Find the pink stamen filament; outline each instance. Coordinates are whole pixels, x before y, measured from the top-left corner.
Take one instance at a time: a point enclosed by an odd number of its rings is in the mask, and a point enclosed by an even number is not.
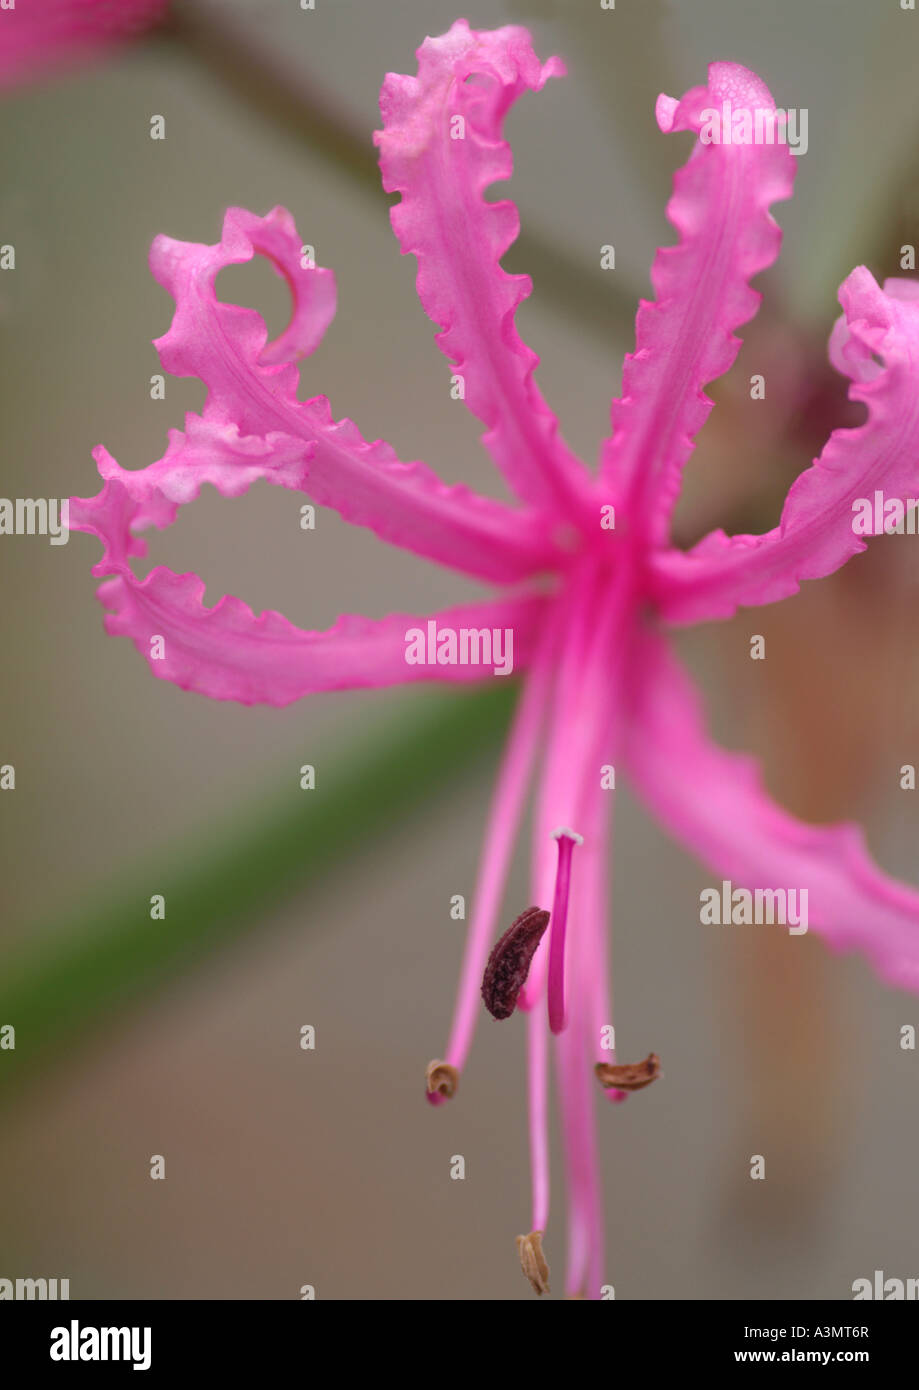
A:
[[[582,871],[585,899],[585,934],[590,940],[593,966],[590,993],[592,1016],[591,1044],[594,1062],[617,1062],[616,1047],[608,1048],[605,1044],[606,1029],[613,1026],[612,987],[608,925],[610,919],[609,902],[608,849],[615,794],[605,791],[593,798],[595,821],[588,826],[588,842],[583,858]],[[627,1099],[628,1092],[611,1087],[601,1092],[608,1102],[617,1103]]]
[[[545,1232],[548,1226],[550,1202],[550,1179],[548,1133],[548,1034],[543,1010],[534,1010],[527,1017],[528,1043],[528,1085],[530,1153],[532,1184],[532,1214],[531,1229]]]
[[[552,833],[558,844],[558,863],[553,904],[550,923],[550,939],[548,977],[548,1013],[550,1030],[555,1034],[562,1032],[566,1025],[565,980],[565,949],[572,852],[575,844],[583,843],[582,837],[567,829],[562,828]]]
[[[502,763],[489,815],[482,861],[476,886],[473,915],[468,932],[452,1026],[445,1056],[447,1061],[461,1071],[468,1057],[477,1018],[481,1013],[480,985],[498,912],[537,749],[548,700],[558,627],[557,622],[549,624],[526,683],[514,719],[510,740]],[[443,1096],[432,1102],[441,1104]]]
[[[591,1074],[591,1024],[599,978],[594,948],[597,932],[602,924],[596,912],[604,895],[602,883],[606,868],[606,845],[598,836],[601,820],[601,799],[607,795],[597,787],[591,793],[585,808],[587,837],[578,875],[572,886],[571,911],[577,926],[568,943],[567,981],[571,1002],[570,1023],[555,1044],[569,1197],[568,1220],[568,1255],[565,1285],[567,1295],[599,1298],[603,1266],[603,1218],[595,1124],[596,1080]]]

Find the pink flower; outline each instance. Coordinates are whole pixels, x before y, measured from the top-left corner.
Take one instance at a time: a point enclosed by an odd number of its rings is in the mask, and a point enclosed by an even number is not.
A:
[[[734,331],[754,315],[760,298],[748,283],[777,256],[781,236],[768,207],[791,194],[796,161],[787,144],[695,142],[667,209],[680,241],[657,253],[652,273],[656,300],[639,305],[636,339],[596,476],[572,456],[532,378],[538,358],[518,337],[513,316],[531,281],[504,273],[499,262],[519,230],[513,203],[485,201],[485,189],[512,173],[501,122],[515,98],[563,71],[557,58],[541,65],[523,28],[474,33],[463,20],[420,47],[418,76],[387,76],[381,98],[384,129],[376,134],[385,189],[403,195],[391,218],[403,251],[418,256],[418,290],[469,406],[486,426],[484,442],[521,503],[516,509],[445,485],[422,463],[405,463],[383,442],[367,442],[350,420],[334,421],[326,398],[297,402],[295,359],[315,351],[334,312],[334,278],[304,260],[290,214],[229,211],[215,247],[156,238],[150,255],[153,274],[177,301],[172,327],[157,343],[165,369],[206,382],[207,404],[171,437],[165,456],[142,472],[124,472],[103,448],[95,452],[104,487],[96,499],[72,501],[72,524],[101,538],[107,630],[130,636],[156,676],[215,698],[281,706],[311,692],[422,679],[471,680],[492,674],[469,658],[503,633],[525,678],[490,812],[455,1015],[444,1059],[428,1067],[428,1098],[439,1104],[454,1092],[471,1043],[481,993],[496,1016],[527,1012],[533,1189],[531,1233],[519,1239],[523,1268],[539,1292],[549,1277],[540,1243],[549,1215],[547,1100],[550,1039],[556,1053],[569,1192],[567,1293],[599,1298],[604,1276],[600,1182],[594,1129],[597,1077],[615,1100],[658,1076],[658,1058],[622,1066],[613,1051],[606,946],[611,769],[619,763],[658,817],[719,876],[747,889],[808,891],[810,922],[834,949],[860,949],[889,984],[919,988],[919,893],[888,878],[872,863],[856,826],[806,826],[770,801],[752,759],[720,750],[708,737],[698,695],[665,640],[666,625],[721,617],[795,593],[802,580],[828,575],[865,546],[852,526],[852,502],[878,491],[904,500],[919,484],[919,292],[914,281],[877,282],[858,267],[839,289],[844,313],[831,334],[830,356],[868,412],[865,424],[832,433],[821,455],[791,488],[779,525],[765,536],[710,535],[686,555],[669,545],[669,524],[684,467],[711,405],[702,388],[730,368],[740,345]],[[145,548],[135,531],[169,525],[205,482],[236,496],[258,478],[296,490],[392,543],[500,587],[496,597],[429,616],[344,617],[328,632],[300,631],[274,611],[257,616],[235,597],[205,608],[203,580],[158,568],[138,582],[128,563]],[[764,83],[740,65],[719,62],[682,100],[658,99],[660,129],[702,132],[703,112],[730,100],[736,113],[775,109]],[[215,298],[216,273],[259,253],[290,284],[294,308],[288,329],[272,344],[258,315]],[[488,955],[502,918],[504,882],[538,753],[541,772],[536,797],[532,903]]]
[[[0,86],[11,86],[50,71],[84,62],[106,51],[116,44],[133,37],[163,18],[169,0],[14,0],[14,6],[0,10]]]

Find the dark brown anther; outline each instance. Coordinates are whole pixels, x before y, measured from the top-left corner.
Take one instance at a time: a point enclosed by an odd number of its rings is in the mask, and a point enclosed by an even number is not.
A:
[[[635,1091],[645,1087],[661,1075],[660,1057],[652,1052],[643,1062],[618,1065],[598,1062],[594,1070],[604,1089],[620,1089],[626,1091]]]
[[[514,1012],[519,994],[527,978],[534,953],[549,923],[550,912],[532,906],[519,916],[493,947],[484,974],[481,991],[486,1007],[495,1018],[501,1020],[509,1017]]]
[[[516,1242],[523,1271],[537,1295],[549,1292],[549,1267],[541,1247],[542,1232],[534,1231],[525,1236],[516,1236]]]

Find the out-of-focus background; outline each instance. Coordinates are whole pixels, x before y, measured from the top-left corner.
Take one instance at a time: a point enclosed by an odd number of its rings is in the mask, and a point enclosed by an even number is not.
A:
[[[296,1298],[304,1284],[333,1299],[527,1297],[512,1241],[529,1219],[523,1027],[484,1022],[456,1101],[433,1113],[422,1098],[424,1064],[444,1047],[463,938],[448,901],[471,893],[495,758],[460,777],[453,766],[419,818],[399,819],[329,873],[319,872],[158,991],[130,993],[103,1026],[67,1032],[0,1111],[0,1277],[70,1277],[73,1298]],[[303,238],[338,275],[339,313],[320,351],[303,367],[303,389],[448,478],[502,496],[471,417],[449,396],[449,373],[414,294],[415,261],[399,257],[383,192],[363,175],[383,73],[414,71],[416,46],[458,16],[455,0],[260,0],[179,5],[165,29],[90,66],[1,94],[0,243],[16,245],[16,271],[0,273],[0,393],[5,497],[58,497],[98,490],[90,449],[102,441],[125,467],[160,457],[168,430],[204,401],[199,383],[168,378],[165,400],[150,400],[155,349],[173,308],[145,267],[153,235],[215,241],[226,206],[290,208]],[[712,525],[761,530],[775,523],[784,489],[847,410],[823,360],[840,278],[858,262],[896,274],[900,244],[916,241],[919,14],[859,0],[698,1],[478,1],[460,7],[473,25],[530,24],[541,56],[561,53],[570,75],[522,101],[509,120],[525,242],[505,263],[540,273],[518,323],[543,360],[538,378],[573,447],[593,463],[655,247],[675,239],[663,213],[670,177],[690,142],[656,132],[654,98],[703,82],[707,60],[728,57],[758,70],[781,105],[810,111],[795,201],[775,209],[786,234],[781,266],[758,281],[771,305],[747,340],[688,471],[679,537],[688,543]],[[919,1275],[914,1159],[919,1145],[919,1061],[899,1043],[919,1004],[881,987],[861,960],[832,958],[815,938],[699,927],[698,892],[712,877],[655,828],[624,789],[616,813],[614,928],[617,1036],[626,1057],[661,1053],[666,1079],[621,1107],[600,1107],[610,1280],[620,1298],[849,1298],[856,1277]],[[353,774],[354,751],[424,718],[432,688],[318,697],[280,712],[211,702],[154,679],[129,643],[104,636],[91,573],[98,544],[75,532],[65,547],[38,537],[3,537],[0,763],[16,764],[16,790],[2,792],[1,972],[15,955],[47,963],[115,892],[135,896],[124,930],[169,933],[170,921],[148,921],[163,865],[193,864],[268,801],[298,807],[300,764],[316,764],[320,791]],[[718,737],[761,754],[771,790],[802,817],[862,819],[881,865],[916,884],[917,793],[899,790],[900,765],[919,762],[915,536],[878,541],[845,571],[780,606],[681,636],[680,647],[704,686]],[[230,502],[207,490],[168,533],[151,533],[151,562],[203,574],[211,602],[227,591],[315,628],[348,611],[428,610],[478,590],[322,513],[314,533],[300,531],[298,496],[262,485]],[[219,292],[285,323],[283,286],[258,265],[223,274]],[[560,1273],[564,1253],[559,1151],[549,1257]],[[528,900],[525,853],[507,891],[511,916]],[[751,403],[748,377],[760,368],[786,389]],[[767,661],[749,661],[750,634],[766,636]],[[750,1155],[766,1156],[766,1182],[749,1181]],[[601,245],[616,245],[616,271],[600,270]],[[301,1025],[316,1027],[316,1051],[299,1049]],[[466,1181],[450,1181],[452,1154],[465,1155]],[[153,1154],[166,1157],[166,1181],[150,1181]],[[150,140],[151,116],[165,117],[166,139]]]

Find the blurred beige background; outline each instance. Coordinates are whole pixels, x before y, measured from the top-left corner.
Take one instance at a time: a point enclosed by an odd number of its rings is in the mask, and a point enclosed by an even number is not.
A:
[[[444,1047],[462,942],[448,899],[472,891],[491,770],[410,828],[265,919],[241,942],[67,1058],[3,1114],[0,1130],[0,1276],[69,1276],[74,1298],[295,1298],[307,1282],[324,1298],[527,1298],[512,1243],[528,1212],[523,1028],[483,1025],[457,1101],[433,1114],[421,1098],[424,1063]],[[62,496],[98,490],[90,449],[102,441],[125,467],[150,463],[204,392],[195,382],[168,379],[165,402],[148,398],[171,302],[145,268],[153,235],[215,241],[226,206],[290,207],[303,237],[338,274],[339,313],[321,350],[303,369],[304,388],[444,476],[501,495],[472,419],[448,398],[448,375],[413,291],[414,261],[399,257],[383,194],[368,194],[225,87],[175,40],[163,36],[93,69],[5,97],[0,145],[0,242],[17,245],[17,270],[0,278],[4,496]],[[601,1109],[608,1234],[607,1276],[621,1298],[846,1298],[860,1275],[919,1275],[915,1180],[919,1119],[916,1054],[899,1050],[900,1026],[919,1023],[919,1004],[882,988],[860,961],[831,959],[814,939],[768,945],[752,933],[714,934],[698,926],[698,891],[711,877],[653,826],[624,790],[616,813],[614,918],[617,1033],[628,1054],[661,1053],[666,1079],[624,1107]],[[663,214],[668,177],[688,146],[655,133],[654,97],[702,82],[709,58],[731,57],[760,71],[780,104],[810,108],[810,149],[800,162],[796,201],[776,210],[786,233],[782,272],[761,282],[825,339],[836,311],[826,272],[869,256],[919,123],[919,16],[861,2],[628,4],[456,3],[452,0],[319,0],[313,13],[288,0],[236,0],[212,10],[250,26],[258,47],[370,137],[383,73],[414,70],[414,48],[462,12],[476,25],[530,22],[541,56],[561,52],[571,72],[512,113],[516,196],[525,228],[590,273],[605,242],[617,245],[617,290],[638,299],[656,246],[673,239]],[[128,641],[105,638],[91,574],[97,543],[76,533],[65,548],[35,538],[3,537],[2,758],[17,765],[17,791],[1,796],[3,950],[100,891],[111,874],[203,832],[313,761],[328,780],[345,764],[354,729],[425,703],[426,690],[318,697],[280,712],[213,703],[153,680]],[[898,791],[899,764],[917,761],[914,538],[903,538],[784,605],[680,638],[709,698],[719,737],[763,754],[770,788],[800,814],[861,817],[882,865],[915,884],[916,795]],[[152,534],[151,561],[204,575],[210,603],[227,590],[316,628],[349,611],[432,608],[477,590],[322,513],[315,533],[300,532],[297,496],[261,485],[233,502],[206,491],[169,532]],[[537,286],[519,324],[543,358],[539,381],[574,447],[594,461],[629,335],[585,328]],[[730,447],[716,431],[689,468],[688,529],[726,522],[741,490],[764,496],[810,461],[791,450],[769,484],[755,476],[745,444],[759,424],[745,416]],[[285,322],[281,282],[251,266],[220,278],[221,294],[261,307],[273,329]],[[564,1226],[559,1152],[549,1258],[561,1273]],[[751,670],[749,633],[767,635],[768,662]],[[520,856],[506,902],[526,900],[526,861]],[[747,1180],[750,1154],[767,1155],[767,1182]],[[298,1049],[301,1024],[317,1027],[316,1053]],[[166,1155],[167,1181],[149,1180],[152,1153]],[[449,1181],[450,1155],[466,1156],[466,1181]],[[166,116],[166,141],[148,139],[150,115]],[[614,293],[597,268],[596,296]]]

